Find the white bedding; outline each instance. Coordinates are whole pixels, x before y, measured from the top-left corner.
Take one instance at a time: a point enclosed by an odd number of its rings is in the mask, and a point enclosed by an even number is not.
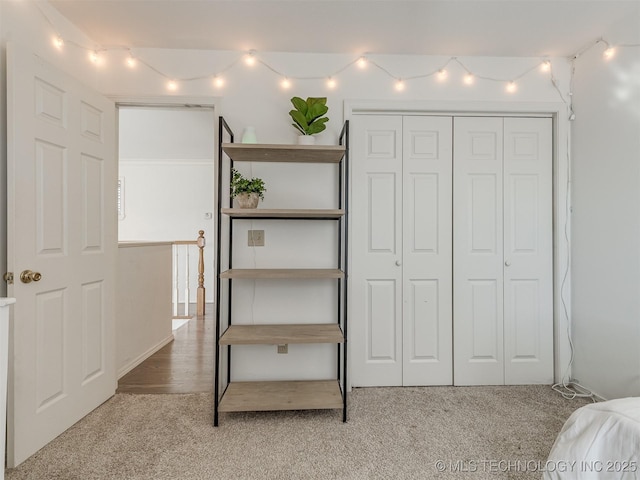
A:
[[[596,403],[579,408],[569,417],[555,441],[546,464],[543,476],[544,480],[567,479],[578,479],[582,480],[597,479],[640,479],[640,396]]]

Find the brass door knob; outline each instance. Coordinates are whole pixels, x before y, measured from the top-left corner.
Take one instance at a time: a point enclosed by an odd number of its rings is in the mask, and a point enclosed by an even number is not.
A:
[[[40,280],[42,277],[41,273],[37,272],[34,272],[30,270],[24,270],[20,275],[20,280],[24,283],[31,283],[32,281],[36,282]]]

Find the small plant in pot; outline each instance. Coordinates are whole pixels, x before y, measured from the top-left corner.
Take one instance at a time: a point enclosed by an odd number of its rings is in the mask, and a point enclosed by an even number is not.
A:
[[[296,109],[290,111],[289,113],[294,122],[292,125],[302,134],[298,138],[298,143],[307,145],[316,143],[314,135],[325,130],[328,117],[322,116],[327,113],[328,109],[326,105],[327,97],[308,97],[306,101],[299,97],[292,97],[291,102]]]
[[[231,188],[231,197],[236,199],[240,208],[256,208],[260,199],[264,200],[264,193],[266,189],[263,179],[255,178],[248,179],[235,169],[232,169]]]

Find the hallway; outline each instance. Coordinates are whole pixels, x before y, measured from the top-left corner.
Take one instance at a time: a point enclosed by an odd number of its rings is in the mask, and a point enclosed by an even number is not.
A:
[[[118,383],[117,393],[151,394],[182,393],[200,393],[213,391],[214,324],[213,313],[213,305],[208,304],[209,313],[202,317],[194,316],[184,325],[174,331],[174,341],[168,344],[121,378]]]

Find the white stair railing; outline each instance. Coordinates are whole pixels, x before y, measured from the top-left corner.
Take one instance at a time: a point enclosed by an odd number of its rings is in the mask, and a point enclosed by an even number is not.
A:
[[[196,314],[200,316],[205,314],[204,262],[204,251],[205,243],[204,231],[200,229],[198,238],[195,240],[177,240],[173,242],[173,318],[191,318],[189,311],[191,292],[190,263],[190,255],[194,254],[197,248],[198,262],[197,291],[196,304]],[[183,303],[183,315],[179,313],[180,307],[180,303]],[[184,272],[184,278],[179,277],[181,268]],[[184,295],[181,302],[180,293],[182,289]]]

